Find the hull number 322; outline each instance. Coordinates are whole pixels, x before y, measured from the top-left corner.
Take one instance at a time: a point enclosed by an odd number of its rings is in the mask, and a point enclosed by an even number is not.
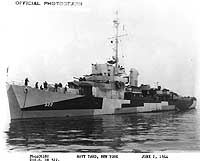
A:
[[[53,106],[53,102],[46,102],[44,106],[47,107],[52,107]]]

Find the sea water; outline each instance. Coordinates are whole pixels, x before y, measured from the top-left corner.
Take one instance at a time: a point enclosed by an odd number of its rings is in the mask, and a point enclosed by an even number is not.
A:
[[[46,119],[42,118],[18,120],[12,120],[8,126],[7,130],[4,130],[6,146],[8,151],[19,151],[42,152],[134,152],[196,152],[200,151],[200,112],[195,109],[184,112],[176,112],[150,113],[133,114],[113,115],[107,115],[87,117],[51,118]]]

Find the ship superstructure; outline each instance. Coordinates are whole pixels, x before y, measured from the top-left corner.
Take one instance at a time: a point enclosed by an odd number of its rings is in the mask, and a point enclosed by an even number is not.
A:
[[[129,74],[126,74],[125,69],[119,62],[118,54],[119,38],[124,35],[119,35],[118,27],[120,26],[119,20],[117,15],[113,22],[116,30],[112,41],[115,45],[115,56],[110,60],[103,64],[92,64],[92,74],[86,75],[68,83],[68,87],[55,87],[50,85],[46,88],[42,90],[37,88],[9,83],[7,83],[7,91],[9,103],[11,119],[46,117],[59,117],[82,116],[89,115],[112,114],[132,113],[143,112],[154,112],[174,110],[185,110],[195,108],[196,104],[196,99],[193,97],[181,97],[177,94],[167,89],[163,89],[159,86],[156,88],[152,88],[148,85],[143,85],[138,86],[138,80],[139,72],[133,68],[130,69]]]

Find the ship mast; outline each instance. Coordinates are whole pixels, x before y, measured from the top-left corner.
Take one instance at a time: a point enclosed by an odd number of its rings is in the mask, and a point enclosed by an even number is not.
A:
[[[118,56],[119,52],[118,54],[119,50],[118,51],[119,43],[119,37],[127,36],[129,34],[125,34],[119,35],[119,26],[120,24],[118,16],[118,11],[116,11],[116,17],[113,21],[115,29],[115,36],[111,38],[113,38],[115,42],[115,74],[118,74],[118,68],[119,58]]]
[[[115,46],[116,44],[115,49],[115,54],[116,64],[115,62],[116,70],[117,70],[116,73],[118,73],[117,67],[118,69],[118,60],[119,62],[118,57],[118,45],[119,43],[118,36],[119,38],[118,33],[118,28],[120,23],[119,22],[118,15],[118,11],[116,11],[116,19],[113,20],[114,26],[116,30],[115,37]]]

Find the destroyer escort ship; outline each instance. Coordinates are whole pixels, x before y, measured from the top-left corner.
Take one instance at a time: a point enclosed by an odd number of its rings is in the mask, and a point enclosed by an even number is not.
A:
[[[196,104],[196,98],[192,97],[182,97],[175,93],[167,89],[163,89],[159,86],[156,88],[152,88],[148,85],[143,85],[138,86],[138,78],[139,72],[135,69],[131,68],[129,75],[126,74],[124,67],[119,64],[118,52],[119,38],[118,31],[119,21],[117,16],[113,22],[116,30],[116,33],[112,41],[115,45],[115,57],[103,64],[92,64],[92,73],[73,81],[69,82],[67,88],[57,87],[56,88],[50,85],[43,90],[24,85],[18,85],[14,83],[6,83],[11,119],[33,118],[46,117],[59,117],[82,116],[92,115],[113,114],[137,113],[144,112],[157,112],[173,110],[186,110],[195,108]]]

